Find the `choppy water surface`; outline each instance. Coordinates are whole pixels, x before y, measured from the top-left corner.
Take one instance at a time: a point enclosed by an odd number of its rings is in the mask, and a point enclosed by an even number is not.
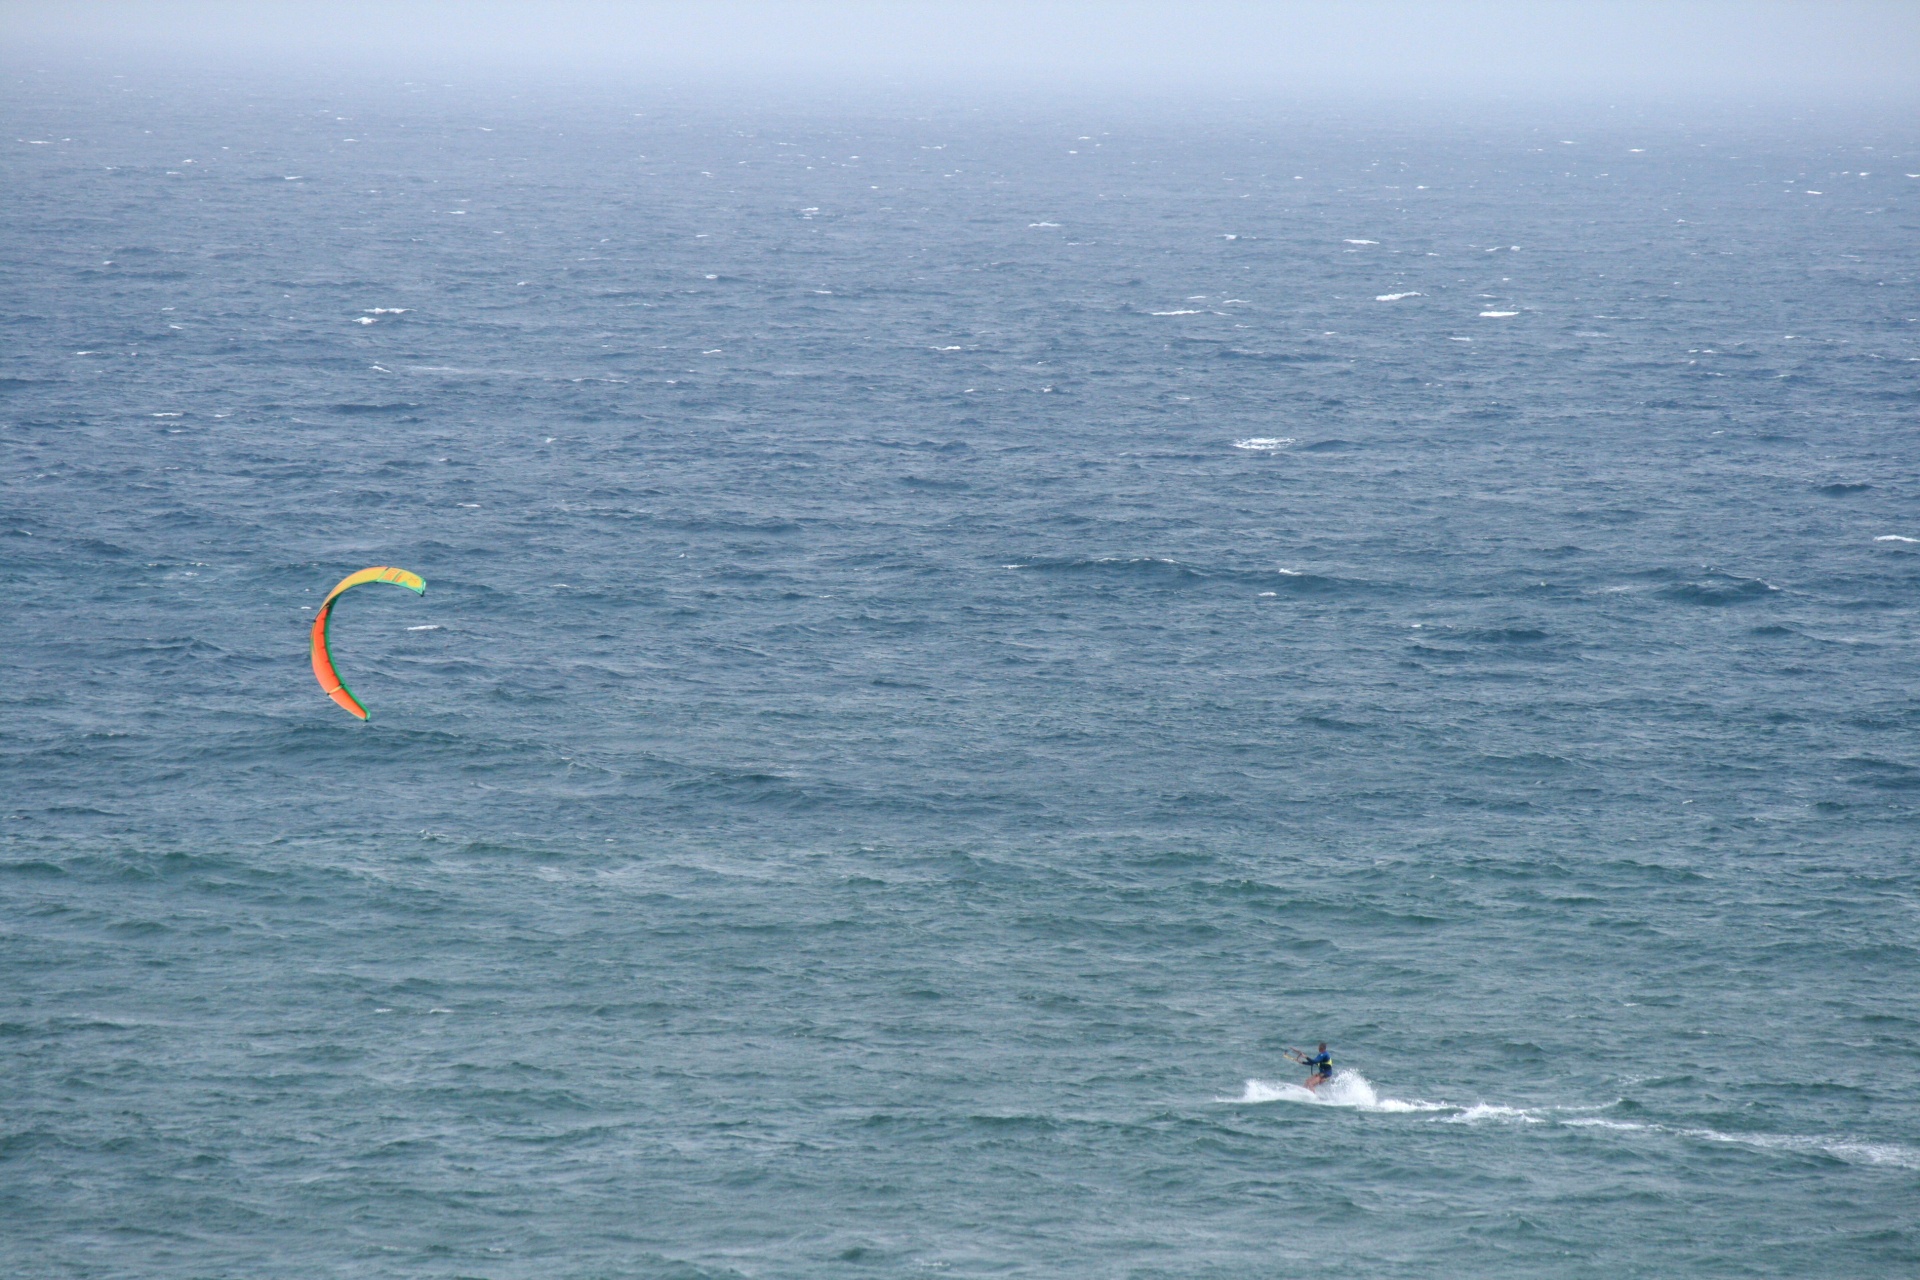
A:
[[[1919,178],[1911,121],[1601,112],[1566,120],[1262,111],[704,104],[649,92],[174,85],[20,75],[8,85],[0,203],[0,1263],[19,1276],[1348,1276],[1911,1275],[1920,1265],[1920,878],[1915,869]],[[305,664],[310,609],[343,573],[382,562],[421,572],[428,595],[365,586],[337,609],[335,655],[374,719],[362,726],[321,697]],[[1344,1074],[1309,1096],[1281,1050],[1324,1037]]]

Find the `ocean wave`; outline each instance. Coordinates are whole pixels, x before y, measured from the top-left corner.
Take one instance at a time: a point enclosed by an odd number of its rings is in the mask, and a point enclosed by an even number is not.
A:
[[[1885,1166],[1906,1169],[1920,1169],[1920,1150],[1894,1143],[1872,1142],[1837,1136],[1807,1136],[1758,1133],[1731,1134],[1709,1129],[1678,1130],[1679,1136],[1699,1141],[1744,1146],[1763,1151],[1777,1151],[1824,1156],[1854,1164]]]
[[[1679,603],[1713,606],[1724,606],[1750,602],[1778,592],[1779,588],[1762,580],[1714,571],[1710,571],[1698,579],[1676,582],[1653,593],[1663,599]]]
[[[1004,568],[1053,575],[1089,576],[1142,585],[1183,586],[1216,583],[1262,588],[1271,593],[1302,594],[1372,593],[1387,589],[1384,584],[1282,568],[1197,567],[1168,557],[1125,557],[1046,558],[1006,563]]]
[[[1458,1113],[1445,1118],[1447,1123],[1479,1123],[1488,1121],[1510,1123],[1537,1124],[1546,1122],[1547,1118],[1529,1109],[1489,1103],[1479,1103],[1468,1107]]]

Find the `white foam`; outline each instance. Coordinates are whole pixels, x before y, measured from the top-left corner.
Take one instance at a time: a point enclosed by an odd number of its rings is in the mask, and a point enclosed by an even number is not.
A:
[[[1516,311],[1506,311],[1490,310],[1477,313],[1484,318],[1503,318],[1516,316],[1520,313]]]
[[[1028,224],[1029,229],[1044,228],[1059,228],[1062,224],[1044,221]]]
[[[1920,543],[1920,539],[1901,535],[1878,535],[1874,540],[1878,542]]]
[[[1248,1079],[1240,1096],[1214,1099],[1225,1104],[1262,1104],[1278,1102],[1346,1108],[1373,1113],[1453,1113],[1431,1116],[1432,1121],[1454,1124],[1552,1125],[1573,1128],[1664,1135],[1695,1141],[1746,1147],[1755,1150],[1824,1156],[1858,1165],[1920,1171],[1920,1149],[1896,1143],[1868,1141],[1841,1135],[1732,1134],[1705,1128],[1680,1129],[1656,1123],[1615,1120],[1592,1115],[1550,1116],[1539,1110],[1485,1102],[1467,1106],[1444,1102],[1380,1098],[1365,1077],[1349,1069],[1315,1090],[1293,1083]],[[1546,1111],[1587,1111],[1589,1107],[1554,1107]]]
[[[1386,302],[1392,302],[1412,297],[1425,296],[1418,292],[1401,292],[1380,295],[1376,295],[1375,301]]]
[[[1740,1146],[1762,1151],[1779,1151],[1823,1155],[1856,1164],[1920,1170],[1920,1150],[1898,1144],[1873,1142],[1833,1135],[1813,1136],[1766,1134],[1731,1134],[1709,1129],[1674,1129],[1664,1125],[1611,1120],[1589,1115],[1557,1121],[1560,1125],[1579,1128],[1596,1128],[1619,1132],[1643,1132],[1673,1135],[1690,1140]]]
[[[1346,1070],[1337,1073],[1331,1081],[1312,1090],[1297,1084],[1248,1079],[1240,1097],[1217,1099],[1222,1102],[1256,1104],[1274,1102],[1301,1103],[1322,1106],[1344,1107],[1371,1112],[1386,1113],[1430,1112],[1454,1109],[1451,1104],[1379,1097],[1368,1081],[1356,1071]]]
[[[409,311],[409,308],[389,307],[376,307],[364,310],[364,314],[379,315],[393,314],[391,315],[403,314]]]
[[[1151,312],[1150,314],[1154,316],[1180,316],[1187,315],[1202,314],[1201,310],[1187,309],[1181,310],[1172,310]]]
[[[1317,1100],[1304,1087],[1287,1083],[1272,1083],[1250,1078],[1245,1083],[1242,1095],[1236,1098],[1220,1098],[1215,1101],[1224,1102],[1257,1104],[1278,1101],[1311,1102]]]
[[[1533,1124],[1544,1123],[1544,1118],[1526,1109],[1494,1104],[1480,1103],[1468,1108],[1456,1115],[1445,1118],[1450,1123],[1477,1123],[1487,1121]]]
[[[1234,441],[1233,448],[1250,451],[1273,451],[1281,449],[1294,443],[1293,438],[1272,438],[1256,437]]]
[[[1355,245],[1375,245],[1380,242],[1368,239],[1345,239],[1344,243]]]
[[[371,325],[376,323],[375,319],[369,316],[356,317],[354,322],[363,325]]]
[[[405,629],[410,632],[419,631],[428,631],[442,629],[439,624],[428,624],[424,625],[410,626]]]
[[[1889,1166],[1908,1169],[1920,1169],[1920,1150],[1889,1143],[1874,1143],[1833,1136],[1822,1137],[1762,1134],[1728,1134],[1711,1130],[1680,1130],[1681,1136],[1703,1141],[1747,1146],[1763,1150],[1780,1150],[1827,1155],[1850,1163]]]

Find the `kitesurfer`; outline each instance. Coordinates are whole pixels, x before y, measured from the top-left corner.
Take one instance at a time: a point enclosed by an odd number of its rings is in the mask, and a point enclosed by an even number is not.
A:
[[[1330,1080],[1333,1075],[1333,1067],[1326,1042],[1319,1042],[1316,1053],[1309,1055],[1297,1050],[1289,1050],[1289,1056],[1309,1069],[1309,1075],[1304,1086],[1310,1090],[1316,1090],[1318,1086]]]

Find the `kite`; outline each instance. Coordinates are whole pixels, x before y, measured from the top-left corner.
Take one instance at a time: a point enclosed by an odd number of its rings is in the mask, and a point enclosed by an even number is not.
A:
[[[328,633],[332,608],[338,597],[351,588],[364,583],[377,582],[396,583],[422,596],[427,586],[422,578],[404,569],[377,565],[351,574],[334,587],[320,607],[311,629],[310,652],[313,671],[322,689],[339,705],[362,720],[368,719],[368,713],[342,681],[331,658]]]

